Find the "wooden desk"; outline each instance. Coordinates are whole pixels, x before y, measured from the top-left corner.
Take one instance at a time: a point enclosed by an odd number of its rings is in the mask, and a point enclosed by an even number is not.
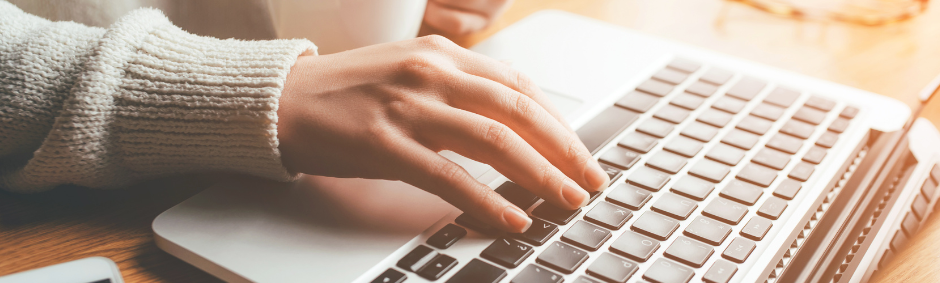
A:
[[[902,24],[872,28],[836,23],[802,22],[775,17],[739,4],[712,0],[517,0],[505,15],[490,28],[478,34],[453,39],[466,47],[536,11],[544,9],[560,9],[600,19],[647,33],[745,58],[893,97],[913,106],[917,105],[916,92],[940,71],[940,9],[933,8],[911,21]],[[150,225],[156,215],[199,191],[221,176],[189,176],[148,182],[136,187],[117,191],[102,191],[68,188],[35,195],[20,195],[0,192],[0,276],[88,256],[106,256],[117,262],[127,282],[213,282],[217,279],[159,250],[153,243]],[[940,241],[930,239],[940,239],[940,216],[934,215],[912,241],[912,247],[898,255],[881,282],[909,281],[930,282],[940,281],[936,260],[940,255]],[[925,114],[936,124],[940,124],[940,100],[934,100]]]

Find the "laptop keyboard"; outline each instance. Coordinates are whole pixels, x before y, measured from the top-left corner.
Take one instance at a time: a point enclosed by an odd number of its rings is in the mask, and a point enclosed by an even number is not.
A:
[[[575,282],[625,282],[636,279],[664,283],[698,281],[729,282],[738,270],[738,265],[749,260],[760,242],[767,239],[768,232],[814,172],[858,112],[858,108],[840,105],[833,101],[718,68],[709,68],[690,60],[676,59],[580,128],[577,133],[589,150],[595,154],[613,182],[605,192],[592,193],[589,206],[571,211],[552,206],[513,182],[504,182],[494,191],[534,216],[530,230],[520,234],[504,234],[464,213],[442,228],[398,262],[397,267],[431,281],[439,280],[452,269],[458,269],[445,282],[500,282],[507,278],[510,270],[519,269],[509,282],[562,282],[567,274],[577,274]],[[462,264],[447,254],[447,249],[467,235],[467,228],[496,239],[474,259]],[[372,282],[403,282],[408,275],[391,267]]]

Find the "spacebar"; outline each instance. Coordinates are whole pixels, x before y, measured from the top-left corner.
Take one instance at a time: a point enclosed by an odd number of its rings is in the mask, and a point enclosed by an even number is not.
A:
[[[587,123],[579,128],[576,132],[580,139],[591,153],[595,154],[597,150],[607,143],[611,139],[637,120],[640,114],[618,107],[610,107],[599,114]]]

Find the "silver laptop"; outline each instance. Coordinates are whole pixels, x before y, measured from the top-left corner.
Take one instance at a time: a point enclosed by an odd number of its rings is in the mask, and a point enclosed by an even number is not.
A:
[[[399,182],[307,176],[293,185],[241,180],[221,183],[164,212],[152,222],[158,247],[224,280],[234,282],[694,282],[866,282],[898,252],[935,207],[940,170],[940,134],[930,122],[916,120],[907,105],[887,97],[633,32],[602,22],[559,11],[543,11],[518,22],[471,49],[495,58],[512,61],[514,67],[528,74],[548,93],[613,180],[609,189],[593,195],[589,206],[568,212],[546,203],[485,165],[446,151],[442,153],[532,216],[535,224],[523,234],[507,234],[492,229],[430,194]]]

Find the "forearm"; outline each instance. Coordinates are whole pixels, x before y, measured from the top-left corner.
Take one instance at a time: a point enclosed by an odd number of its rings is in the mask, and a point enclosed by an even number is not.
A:
[[[279,41],[253,41],[221,40],[191,35],[174,26],[157,10],[143,9],[130,13],[106,30],[86,27],[72,23],[53,23],[30,16],[1,1],[0,40],[4,48],[1,75],[3,87],[0,116],[5,125],[0,133],[0,187],[18,191],[35,191],[63,184],[74,184],[92,187],[110,187],[153,176],[196,171],[232,171],[285,180],[291,177],[281,164],[277,137],[278,101],[289,70],[299,54],[315,52],[315,47],[307,40]],[[45,83],[48,78],[59,78],[56,84]],[[29,105],[16,101],[39,101]],[[33,46],[22,51],[15,46]],[[63,48],[74,51],[67,53],[57,52]],[[13,18],[26,18],[30,21],[17,21]],[[34,110],[41,114],[27,114]]]

